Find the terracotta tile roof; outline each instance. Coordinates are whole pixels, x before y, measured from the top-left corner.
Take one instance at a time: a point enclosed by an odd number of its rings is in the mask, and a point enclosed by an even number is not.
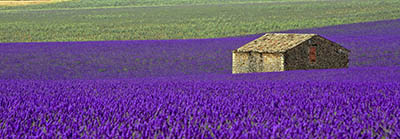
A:
[[[284,33],[267,33],[261,37],[254,40],[235,50],[233,51],[240,52],[256,52],[265,53],[263,52],[270,53],[279,53],[284,52],[290,49],[311,38],[312,37],[318,35],[316,34],[304,34]]]

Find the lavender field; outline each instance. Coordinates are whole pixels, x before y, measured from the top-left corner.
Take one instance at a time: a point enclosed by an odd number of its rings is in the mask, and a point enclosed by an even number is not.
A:
[[[0,43],[0,134],[2,138],[44,137],[95,138],[116,136],[134,138],[260,138],[264,137],[283,138],[314,138],[319,137],[348,138],[368,138],[377,137],[400,138],[400,19],[383,21],[333,26],[309,29],[282,31],[283,32],[317,33],[344,46],[351,50],[349,69],[303,70],[271,73],[231,74],[231,51],[263,34],[215,39],[115,41],[83,42],[17,43]]]

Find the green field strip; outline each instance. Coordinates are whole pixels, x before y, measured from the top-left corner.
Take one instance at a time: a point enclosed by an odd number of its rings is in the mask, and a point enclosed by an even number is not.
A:
[[[109,40],[153,40],[176,39],[209,38],[214,38],[244,35],[283,30],[309,28],[352,23],[394,19],[400,18],[400,1],[389,0],[379,1],[369,1],[355,0],[353,1],[330,1],[308,2],[270,3],[227,4],[213,5],[191,5],[173,6],[108,8],[41,10],[35,11],[25,10],[9,12],[0,12],[0,42],[32,42],[55,41],[86,41]]]

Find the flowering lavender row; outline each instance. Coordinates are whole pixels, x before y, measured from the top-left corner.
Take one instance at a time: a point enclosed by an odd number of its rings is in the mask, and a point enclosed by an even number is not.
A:
[[[367,82],[319,82],[263,81],[240,80],[236,81],[206,81],[154,79],[152,80],[95,80],[89,81],[79,80],[57,81],[31,81],[13,80],[0,82],[0,134],[2,138],[47,137],[91,138],[126,137],[148,138],[159,137],[185,138],[189,137],[200,138],[259,138],[263,137],[302,138],[332,137],[341,138],[364,138],[379,137],[400,138],[400,82],[381,83]]]
[[[362,68],[355,68],[333,69],[326,69],[304,70],[298,70],[281,72],[263,73],[232,74],[220,74],[198,75],[183,76],[171,77],[157,77],[161,79],[178,80],[186,79],[189,80],[217,81],[227,81],[227,82],[235,80],[236,81],[294,81],[292,82],[299,81],[299,82],[306,81],[338,82],[361,82],[365,81],[382,83],[380,82],[400,82],[400,67],[364,67]],[[141,78],[144,79],[150,79],[148,78]]]
[[[260,35],[251,35],[253,36],[216,39],[182,40],[162,40],[140,41],[115,41],[93,42],[61,42],[39,43],[6,43],[0,44],[0,64],[3,65],[0,69],[0,79],[98,79],[121,78],[156,77],[159,76],[167,76],[188,75],[210,73],[226,73],[230,72],[231,64],[231,49],[242,45],[258,37]]]
[[[232,58],[231,51],[262,35],[261,33],[254,35],[215,39],[171,40],[111,41],[87,42],[61,42],[39,43],[0,43],[0,79],[42,79],[46,80],[69,79],[110,79],[123,78],[127,79],[143,77],[177,76],[186,75],[201,75],[213,73],[220,74],[227,74],[231,73]],[[377,67],[398,67],[400,64],[400,19],[393,20],[333,26],[320,28],[299,30],[291,30],[285,32],[317,33],[344,46],[352,51],[349,64],[350,68]]]
[[[162,137],[181,138],[185,137],[204,138],[256,138],[269,137],[292,138],[307,137],[364,138],[379,137],[400,138],[400,96],[399,35],[400,20],[393,20],[302,30],[294,30],[289,32],[318,33],[352,50],[350,57],[350,69],[303,70],[271,73],[231,74],[231,51],[263,34],[238,37],[215,39],[185,40],[130,41],[76,42],[44,43],[4,43],[0,45],[0,138],[45,137],[52,138],[57,136],[73,138],[85,137],[89,138],[126,137]],[[83,80],[61,80],[63,79],[85,79]]]

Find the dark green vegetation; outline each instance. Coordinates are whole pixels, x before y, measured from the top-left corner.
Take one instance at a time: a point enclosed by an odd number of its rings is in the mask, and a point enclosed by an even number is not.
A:
[[[350,1],[295,1],[279,2],[249,3],[243,2],[239,4],[182,5],[176,6],[142,7],[136,7],[130,6],[124,7],[120,6],[97,8],[92,7],[86,8],[73,8],[73,2],[54,3],[55,7],[60,4],[65,4],[68,8],[50,8],[52,5],[42,5],[45,9],[35,9],[39,6],[35,6],[7,8],[0,10],[0,42],[27,42],[50,41],[80,41],[103,40],[133,40],[166,39],[211,38],[233,36],[291,29],[307,28],[341,24],[400,18],[400,1],[394,0],[384,0],[380,1],[372,0],[354,0]],[[89,3],[85,1],[81,3]]]

